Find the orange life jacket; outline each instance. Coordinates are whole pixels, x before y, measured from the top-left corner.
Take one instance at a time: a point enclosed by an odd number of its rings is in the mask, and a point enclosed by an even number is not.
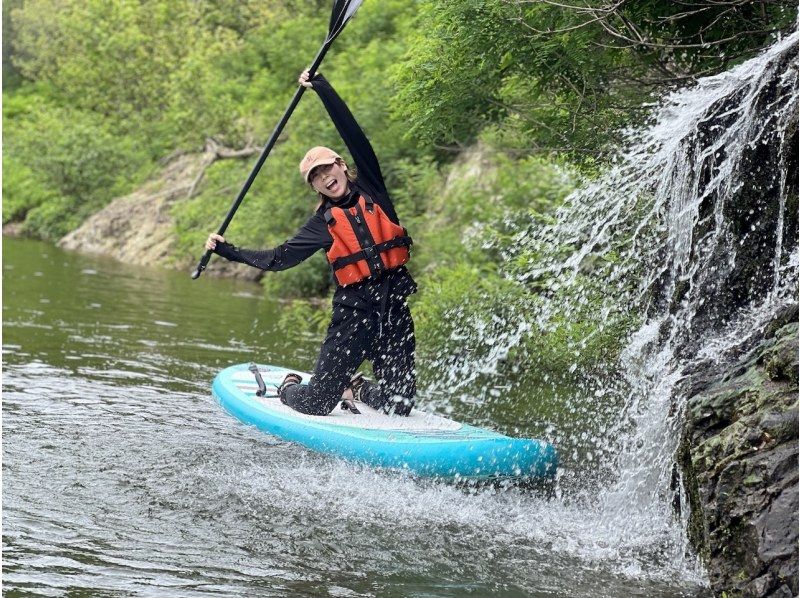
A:
[[[405,228],[392,222],[386,215],[379,205],[361,195],[355,206],[346,209],[335,207],[326,210],[325,217],[328,229],[333,239],[332,247],[325,253],[339,285],[343,286],[360,282],[370,277],[378,277],[385,271],[400,267],[409,260],[409,246],[413,243]]]

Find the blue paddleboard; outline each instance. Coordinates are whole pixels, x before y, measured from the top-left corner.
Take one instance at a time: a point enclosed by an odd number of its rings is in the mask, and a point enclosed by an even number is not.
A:
[[[248,364],[238,364],[225,369],[216,376],[212,387],[215,397],[226,410],[243,422],[278,437],[301,444],[313,450],[376,467],[406,470],[421,476],[451,479],[481,480],[508,479],[549,479],[554,477],[558,461],[556,450],[548,443],[540,440],[513,438],[488,430],[460,423],[414,408],[408,417],[385,415],[360,402],[355,403],[360,415],[337,407],[329,416],[314,416],[302,414],[281,403],[276,396],[278,386],[290,370],[276,366],[258,365],[267,389],[266,397],[256,397],[257,384]],[[303,383],[308,383],[310,374],[301,373]]]

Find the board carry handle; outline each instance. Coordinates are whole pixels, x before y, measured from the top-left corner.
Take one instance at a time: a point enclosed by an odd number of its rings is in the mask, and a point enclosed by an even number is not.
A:
[[[254,363],[249,364],[249,369],[254,375],[258,388],[255,396],[261,397],[265,397],[267,390],[265,383],[258,369],[258,366]],[[277,395],[274,396],[277,397]]]

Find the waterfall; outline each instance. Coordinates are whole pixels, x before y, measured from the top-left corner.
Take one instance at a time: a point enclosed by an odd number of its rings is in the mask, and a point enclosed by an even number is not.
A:
[[[548,227],[537,222],[517,232],[513,248],[505,250],[504,276],[540,297],[534,313],[515,323],[514,330],[487,340],[500,360],[523,334],[552,330],[557,319],[568,319],[589,301],[584,290],[591,281],[594,302],[600,287],[599,327],[623,313],[634,314],[638,323],[628,336],[610,383],[608,374],[586,386],[596,391],[573,400],[586,402],[611,394],[615,419],[598,442],[607,450],[601,459],[588,453],[585,476],[598,469],[604,482],[592,489],[591,514],[583,524],[598,545],[618,547],[617,552],[645,550],[673,563],[684,562],[687,552],[685,525],[675,519],[675,453],[680,437],[687,368],[700,361],[724,364],[751,344],[778,309],[796,300],[798,278],[797,201],[798,36],[795,32],[754,58],[716,76],[700,79],[692,87],[671,93],[653,108],[645,125],[625,132],[626,143],[606,172],[571,195]],[[458,371],[492,371],[500,363],[467,363],[465,358],[454,364]],[[535,266],[521,271],[519,263],[531,263]]]
[[[670,94],[653,113],[651,127],[627,133],[627,149],[605,175],[572,195],[559,212],[555,224],[543,231],[527,230],[514,254],[571,243],[577,247],[567,260],[554,260],[517,277],[521,284],[545,274],[556,277],[557,285],[574,285],[589,256],[619,255],[593,270],[591,275],[609,284],[608,309],[619,309],[620,304],[643,315],[643,325],[631,335],[618,364],[627,385],[617,430],[619,453],[614,456],[617,479],[600,493],[600,510],[607,529],[621,535],[658,534],[678,553],[685,550],[683,530],[673,524],[671,481],[684,398],[680,384],[686,369],[701,359],[723,363],[757,336],[779,308],[795,300],[798,278],[797,227],[797,113],[798,107],[797,32],[757,57],[719,75],[700,80],[694,87]],[[544,327],[560,305],[547,305],[537,318]]]

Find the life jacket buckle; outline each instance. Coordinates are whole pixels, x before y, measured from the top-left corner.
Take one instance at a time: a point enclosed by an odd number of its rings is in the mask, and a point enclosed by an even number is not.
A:
[[[383,262],[375,246],[368,246],[362,249],[363,255],[369,266],[371,271],[373,271],[375,276],[383,272],[384,268]]]

